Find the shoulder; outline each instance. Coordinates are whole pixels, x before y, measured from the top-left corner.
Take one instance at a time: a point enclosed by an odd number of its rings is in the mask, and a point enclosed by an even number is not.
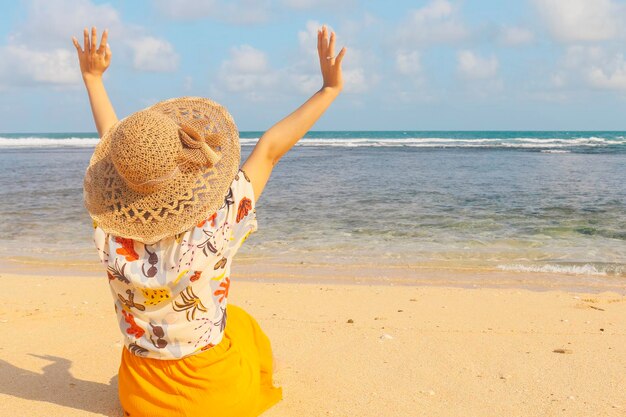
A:
[[[231,187],[235,185],[242,184],[251,184],[251,181],[249,177],[243,168],[239,168],[239,169],[234,178],[231,184]]]
[[[231,184],[227,197],[230,197],[230,201],[238,206],[243,203],[250,206],[250,208],[254,208],[256,201],[253,185],[246,171],[242,168],[240,168]]]
[[[242,169],[244,168],[240,168],[237,175],[239,176],[240,174],[243,175],[244,180],[249,183],[251,182],[248,176],[244,170]]]

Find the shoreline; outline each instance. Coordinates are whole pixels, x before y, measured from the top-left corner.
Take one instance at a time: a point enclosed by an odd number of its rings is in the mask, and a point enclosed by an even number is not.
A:
[[[236,279],[247,282],[342,285],[430,286],[435,287],[524,289],[535,291],[546,291],[557,290],[573,292],[588,292],[599,293],[609,290],[626,296],[626,276],[620,276],[551,272],[511,271],[493,268],[471,266],[464,268],[459,266],[452,268],[436,263],[413,266],[401,263],[382,265],[298,262],[276,261],[251,257],[239,259],[232,264],[231,275]],[[44,260],[33,258],[23,258],[16,260],[0,259],[0,278],[7,274],[46,276],[101,277],[107,275],[99,263],[82,261],[71,263],[48,262]]]
[[[375,417],[383,407],[387,416],[422,416],[499,415],[529,417],[560,415],[571,417],[598,415],[616,417],[626,413],[625,383],[626,329],[626,296],[614,292],[582,293],[551,290],[540,292],[523,289],[372,285],[252,282],[234,279],[228,301],[250,311],[270,338],[278,363],[274,382],[284,388],[284,399],[263,416],[325,415]],[[10,342],[0,345],[0,371],[5,377],[0,384],[1,411],[9,415],[84,416],[121,416],[117,400],[117,374],[122,346],[107,280],[88,276],[33,276],[2,273],[4,290],[0,296],[0,329]]]

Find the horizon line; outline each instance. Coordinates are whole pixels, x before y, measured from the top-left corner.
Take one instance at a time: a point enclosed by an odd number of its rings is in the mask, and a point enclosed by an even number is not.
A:
[[[456,130],[434,129],[411,130],[407,129],[381,130],[377,129],[369,130],[309,130],[303,137],[312,132],[452,132],[457,133],[480,132],[595,132],[626,133],[626,128],[623,130],[585,129],[586,130],[570,129],[532,129],[528,130],[510,129],[474,129]],[[95,131],[45,131],[40,132],[0,132],[0,136],[7,134],[10,135],[22,135],[59,134],[70,134],[93,135],[98,137],[98,133]],[[239,133],[262,133],[268,130],[240,130]]]

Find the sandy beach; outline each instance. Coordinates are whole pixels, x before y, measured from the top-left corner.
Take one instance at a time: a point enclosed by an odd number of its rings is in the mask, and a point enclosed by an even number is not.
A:
[[[474,289],[424,286],[342,285],[233,281],[230,302],[241,306],[255,316],[270,338],[279,364],[274,378],[284,391],[284,400],[265,414],[269,417],[302,416],[626,416],[626,296],[614,292],[590,293],[494,288]],[[117,395],[117,372],[122,346],[106,278],[15,275],[3,273],[0,301],[0,326],[3,341],[0,345],[0,416],[121,416]]]

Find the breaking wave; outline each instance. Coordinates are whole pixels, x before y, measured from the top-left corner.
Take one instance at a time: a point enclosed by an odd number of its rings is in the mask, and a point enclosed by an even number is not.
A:
[[[506,149],[533,150],[548,153],[562,153],[594,151],[621,151],[626,152],[626,139],[622,137],[606,138],[592,136],[577,138],[533,138],[529,137],[509,138],[448,138],[440,137],[422,138],[346,137],[314,138],[306,137],[297,142],[295,146],[310,147],[329,147],[352,148],[370,147],[379,148],[397,148],[406,147],[410,148],[457,149],[461,148],[480,149]],[[56,147],[81,148],[94,147],[100,139],[93,137],[4,137],[0,136],[0,148],[47,148]],[[252,146],[256,144],[259,138],[240,138],[241,146]]]
[[[550,273],[568,274],[577,275],[608,276],[606,275],[622,275],[626,273],[626,269],[624,265],[616,265],[612,264],[602,265],[585,264],[581,265],[546,264],[542,265],[504,264],[506,265],[498,265],[497,268],[504,271],[517,272]]]

